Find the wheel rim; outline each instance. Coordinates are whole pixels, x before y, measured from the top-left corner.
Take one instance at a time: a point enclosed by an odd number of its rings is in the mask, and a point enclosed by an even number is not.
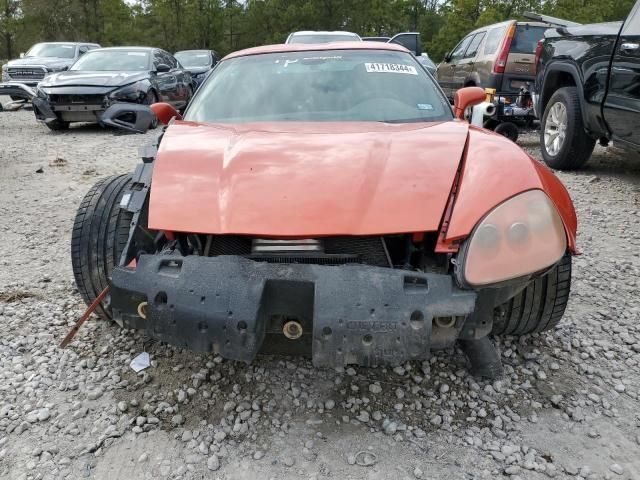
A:
[[[561,102],[557,102],[552,105],[547,116],[544,133],[544,142],[547,153],[553,156],[557,155],[560,151],[566,139],[567,119],[567,110],[565,105]]]

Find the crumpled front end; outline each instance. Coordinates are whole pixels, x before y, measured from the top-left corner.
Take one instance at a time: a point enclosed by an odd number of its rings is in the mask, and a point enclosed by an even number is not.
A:
[[[335,368],[350,364],[369,366],[389,364],[396,365],[409,360],[427,359],[434,342],[454,343],[467,316],[475,310],[476,292],[456,288],[451,275],[424,273],[359,264],[328,265],[295,263],[277,263],[233,255],[212,257],[164,255],[141,255],[135,268],[117,268],[113,271],[111,302],[114,318],[130,328],[144,328],[149,336],[174,345],[204,352],[212,351],[228,359],[251,362],[259,352],[280,351],[282,347],[294,348],[295,352],[311,354],[314,365]],[[437,329],[449,329],[448,341],[441,332],[434,336],[431,324]]]
[[[6,82],[0,83],[0,95],[5,95],[10,97],[24,100],[29,101],[34,98],[36,94],[34,87],[31,86],[25,83],[13,81],[8,81]]]
[[[37,120],[43,121],[60,120],[68,122],[98,122],[103,112],[111,105],[112,101],[107,94],[112,89],[92,87],[74,87],[50,88],[38,87],[37,96],[32,102]]]

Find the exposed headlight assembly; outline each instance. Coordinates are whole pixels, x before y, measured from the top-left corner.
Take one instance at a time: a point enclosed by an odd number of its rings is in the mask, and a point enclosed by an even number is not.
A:
[[[112,92],[109,97],[114,100],[136,102],[143,100],[146,95],[146,90],[141,82],[137,82],[118,89]]]
[[[563,223],[554,205],[542,190],[531,190],[518,195],[506,201],[495,208],[476,226],[462,253],[463,258],[461,264],[464,281],[471,286],[484,286],[522,277],[542,270],[555,264],[565,254],[567,246],[566,234]]]

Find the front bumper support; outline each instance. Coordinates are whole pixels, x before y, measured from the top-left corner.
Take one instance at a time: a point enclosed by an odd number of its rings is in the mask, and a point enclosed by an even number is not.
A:
[[[295,318],[311,335],[312,359],[315,366],[341,367],[348,364],[371,366],[386,364],[396,365],[408,360],[429,358],[433,317],[459,317],[469,315],[475,308],[476,292],[457,289],[449,275],[429,274],[361,265],[325,266],[310,264],[276,264],[256,262],[238,256],[204,257],[195,256],[141,255],[135,268],[115,267],[112,277],[111,305],[115,319],[130,327],[146,329],[147,335],[165,342],[199,351],[213,351],[228,359],[250,362],[254,359],[274,321]],[[138,314],[142,302],[146,302],[144,320]]]
[[[31,101],[36,95],[35,88],[23,83],[12,81],[0,83],[0,95],[5,95],[23,99],[27,101]]]
[[[58,120],[56,115],[48,102],[40,98],[32,98],[32,103],[35,115],[37,120],[42,121],[46,123]]]

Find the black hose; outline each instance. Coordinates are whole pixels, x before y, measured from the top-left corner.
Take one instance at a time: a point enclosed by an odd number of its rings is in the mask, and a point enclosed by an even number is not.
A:
[[[504,370],[501,361],[500,354],[487,335],[479,339],[471,340],[459,340],[459,345],[469,361],[471,373],[474,377],[492,380],[497,379],[503,376]]]

